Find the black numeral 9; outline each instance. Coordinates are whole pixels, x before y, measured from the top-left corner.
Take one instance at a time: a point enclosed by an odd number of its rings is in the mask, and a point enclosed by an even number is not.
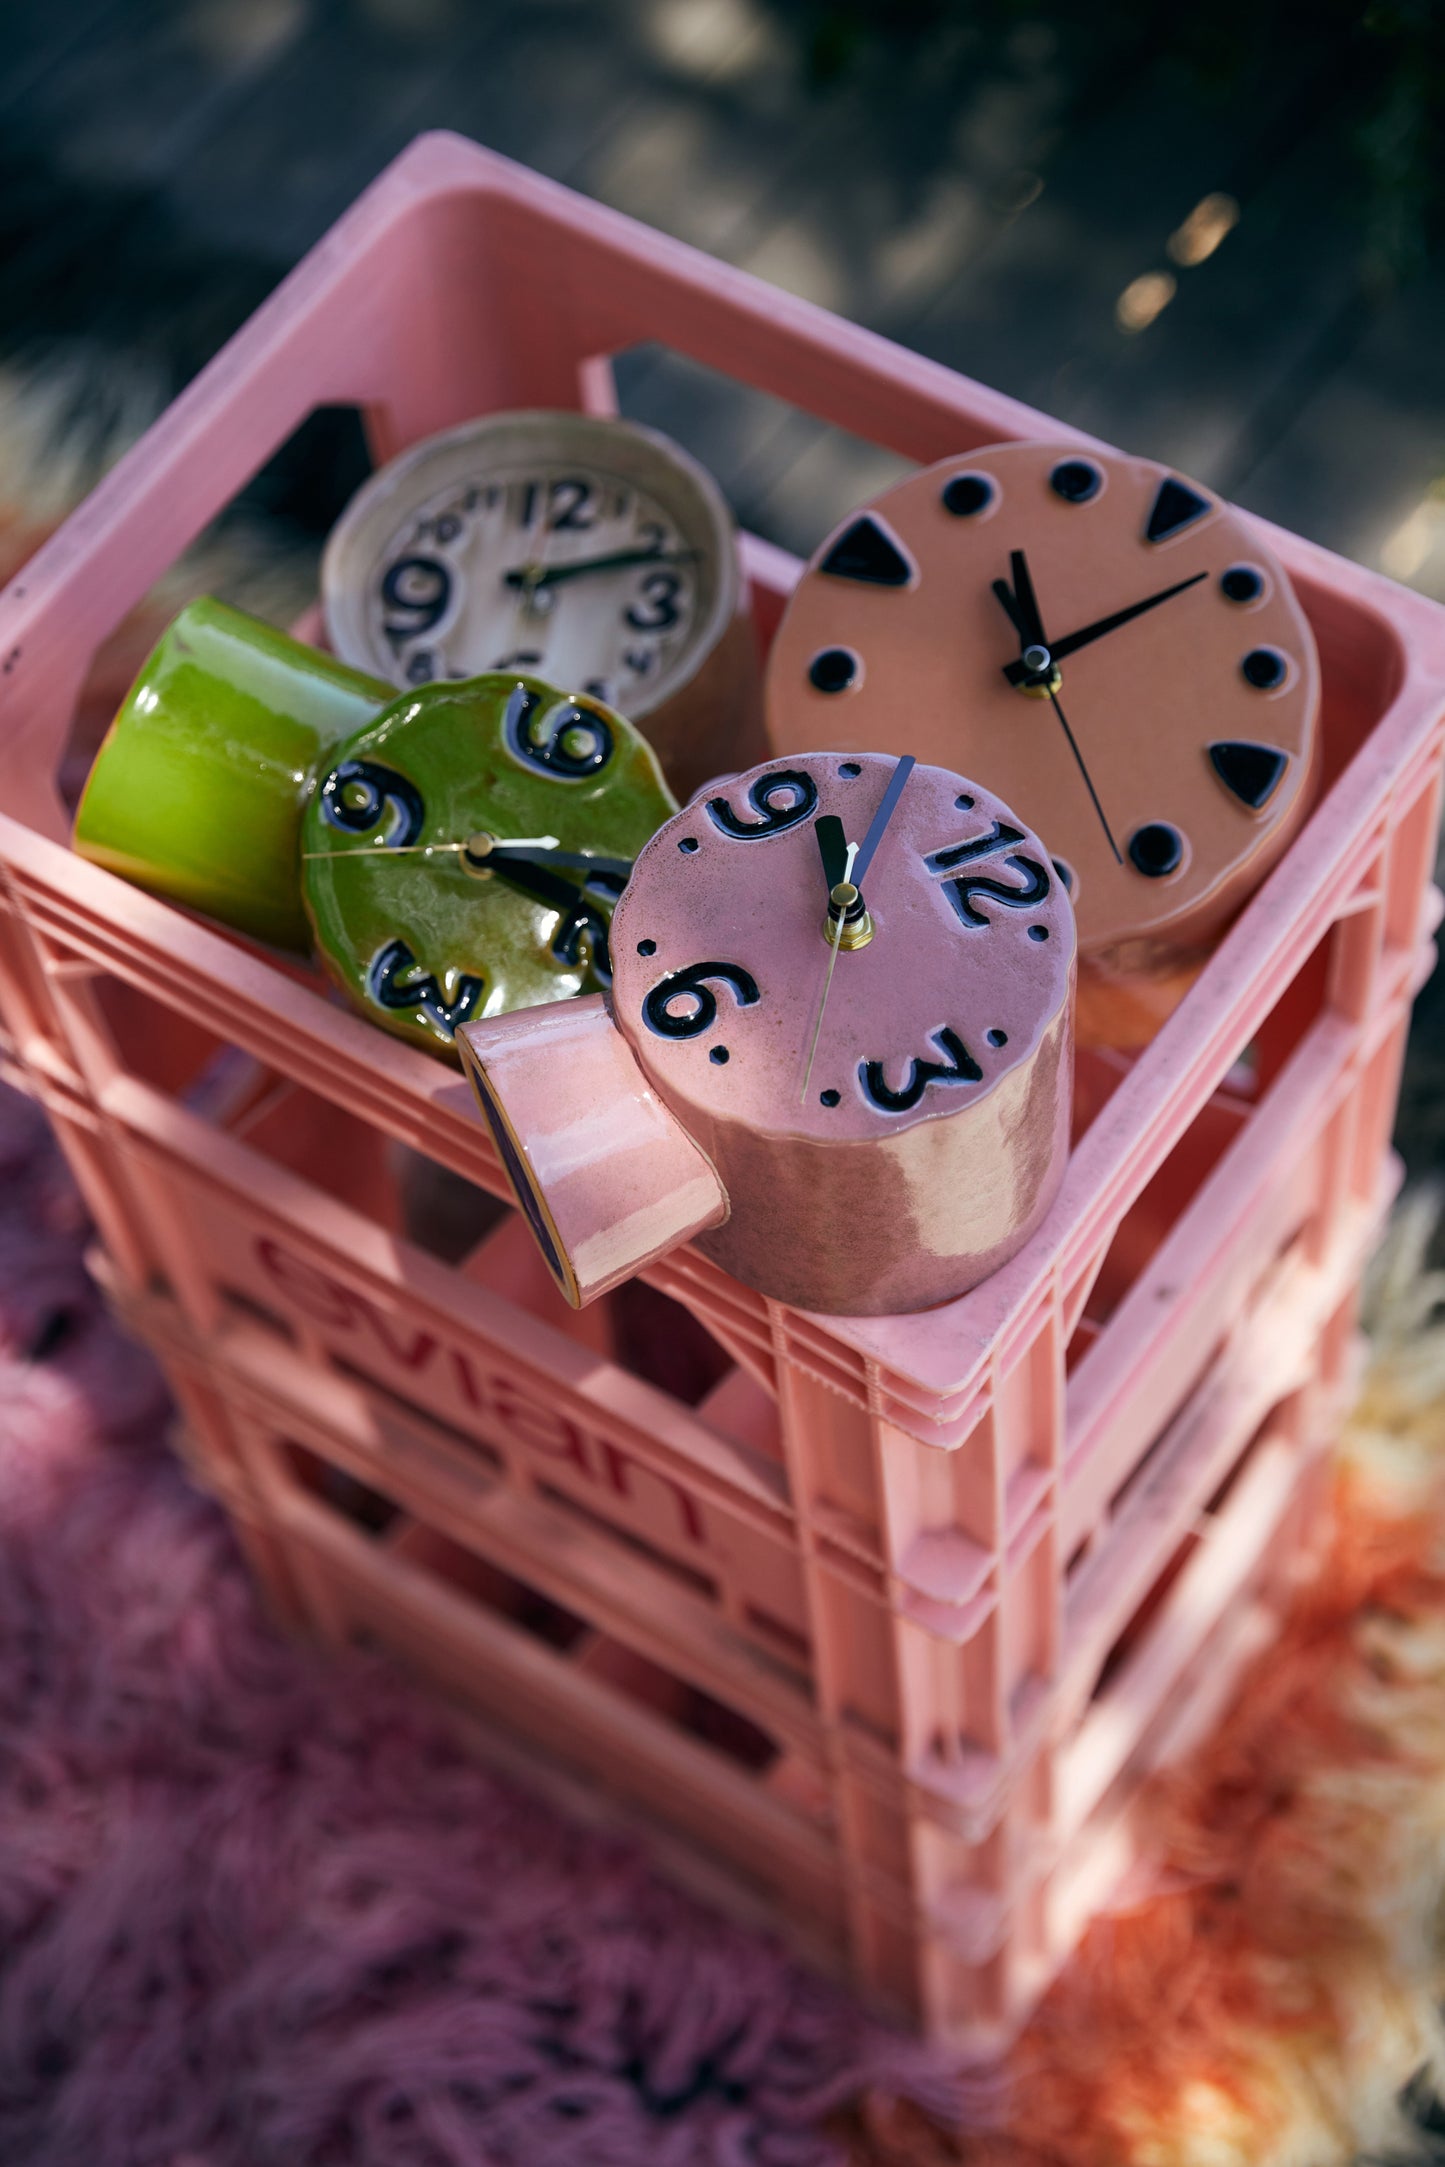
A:
[[[759,817],[754,820],[741,820],[725,797],[708,799],[705,810],[715,826],[725,835],[743,840],[781,833],[807,819],[817,804],[817,788],[811,777],[803,771],[773,771],[753,781],[747,793],[747,804]]]
[[[450,604],[453,580],[448,567],[435,558],[412,556],[395,561],[387,570],[381,584],[381,596],[384,607],[383,630],[395,649],[431,629],[440,621]]]

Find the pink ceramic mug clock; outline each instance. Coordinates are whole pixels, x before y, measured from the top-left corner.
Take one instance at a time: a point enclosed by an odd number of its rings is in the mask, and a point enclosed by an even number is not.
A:
[[[844,1315],[924,1309],[966,1291],[1007,1259],[1037,1226],[1061,1179],[1069,1140],[1075,935],[1069,896],[1043,847],[992,794],[950,772],[876,755],[815,753],[762,765],[705,791],[646,844],[614,916],[611,1008],[600,995],[464,1026],[457,1041],[522,1207],[560,1287],[580,1305],[684,1239],[758,1291],[803,1308]]]

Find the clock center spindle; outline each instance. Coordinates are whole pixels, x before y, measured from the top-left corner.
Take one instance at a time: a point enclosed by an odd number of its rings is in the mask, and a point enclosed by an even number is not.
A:
[[[1019,681],[1018,689],[1027,696],[1038,699],[1047,699],[1057,694],[1062,687],[1062,675],[1047,647],[1041,644],[1032,644],[1024,648],[1021,658],[1027,674]]]
[[[841,951],[855,951],[871,942],[875,928],[860,891],[850,880],[836,884],[830,891],[828,912],[822,927],[823,936],[830,946],[836,945]]]

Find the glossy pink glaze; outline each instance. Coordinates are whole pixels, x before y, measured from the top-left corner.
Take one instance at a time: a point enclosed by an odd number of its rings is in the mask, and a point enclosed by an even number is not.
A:
[[[1013,1253],[1037,1224],[1063,1175],[1069,1129],[1074,928],[1068,897],[1050,868],[1047,898],[1026,911],[977,897],[989,924],[965,928],[925,855],[1015,823],[999,799],[941,768],[915,768],[863,888],[877,931],[870,946],[838,957],[806,1103],[800,1100],[807,1054],[830,960],[823,929],[828,894],[813,825],[817,813],[837,811],[850,840],[861,840],[896,763],[890,757],[810,755],[753,768],[716,794],[744,822],[757,818],[748,787],[773,773],[806,774],[819,792],[809,816],[781,832],[739,839],[720,831],[702,798],[665,826],[643,851],[613,923],[614,1014],[651,1083],[715,1166],[732,1204],[728,1223],[702,1236],[698,1246],[748,1284],[803,1308],[851,1315],[919,1310],[968,1290]],[[644,1003],[663,978],[710,960],[749,973],[759,997],[740,1003],[727,980],[707,981],[718,1015],[693,1037],[665,1038],[643,1022]],[[983,1072],[979,1082],[931,1084],[909,1112],[880,1112],[860,1084],[860,1064],[879,1060],[892,1090],[904,1085],[913,1058],[944,1059],[931,1034],[951,1027]],[[1016,889],[1026,879],[1003,851],[964,867]],[[1028,833],[1011,850],[1048,869],[1047,853]]]
[[[603,998],[592,996],[533,1008],[462,1027],[457,1038],[465,1067],[534,1233],[568,1299],[579,1307],[635,1273],[643,1264],[726,1217],[726,1198],[707,1160],[660,1103],[609,1017]]]

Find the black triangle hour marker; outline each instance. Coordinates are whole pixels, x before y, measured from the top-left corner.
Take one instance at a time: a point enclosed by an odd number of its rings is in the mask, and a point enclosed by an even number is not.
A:
[[[1161,483],[1150,512],[1144,538],[1150,542],[1158,542],[1170,537],[1206,514],[1213,508],[1211,501],[1172,475]]]
[[[1252,809],[1261,809],[1273,794],[1288,767],[1288,755],[1275,748],[1247,741],[1220,741],[1209,746],[1209,757],[1216,773],[1231,793]]]
[[[821,571],[837,577],[889,587],[906,586],[911,576],[910,565],[895,543],[874,518],[864,515],[855,520],[837,539],[821,562]]]

